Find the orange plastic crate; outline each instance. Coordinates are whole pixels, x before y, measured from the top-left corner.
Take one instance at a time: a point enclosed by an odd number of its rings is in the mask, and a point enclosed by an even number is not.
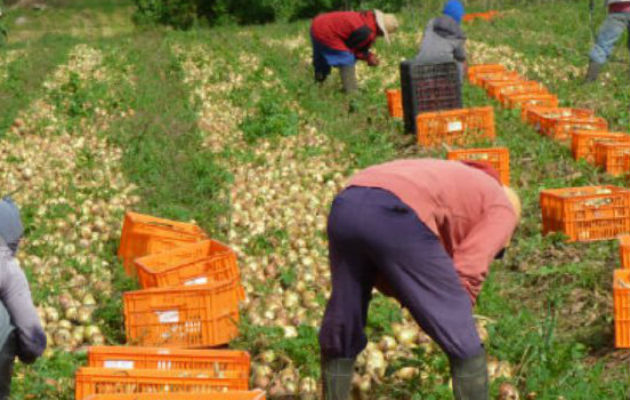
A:
[[[469,13],[464,15],[462,19],[465,22],[471,22],[478,19],[486,21],[489,21],[493,19],[500,14],[497,10],[491,10],[486,12]]]
[[[389,113],[391,117],[398,118],[402,118],[403,114],[402,97],[401,90],[397,89],[390,89],[386,90],[386,94]]]
[[[615,269],[614,274],[613,292],[614,304],[615,328],[615,344],[617,348],[630,348],[630,269]]]
[[[572,131],[572,153],[575,160],[583,158],[590,163],[595,163],[595,143],[600,142],[630,142],[630,135],[619,132],[597,131],[586,130],[586,131],[577,130]]]
[[[492,82],[488,83],[487,88],[488,95],[496,99],[500,102],[504,101],[505,96],[514,94],[537,93],[547,90],[541,84],[535,81],[519,80],[514,81],[500,82]]]
[[[609,175],[618,176],[628,171],[624,161],[626,155],[630,154],[630,142],[597,142],[595,145],[595,164],[600,167],[602,167]]]
[[[121,258],[127,274],[131,276],[135,276],[135,270],[133,262],[135,258],[151,254],[156,254],[186,243],[193,243],[202,240],[207,239],[207,235],[201,228],[194,224],[179,222],[131,212],[127,212],[124,217],[124,221],[118,253],[119,258]]]
[[[477,79],[479,75],[489,73],[499,73],[507,71],[505,66],[498,64],[478,64],[469,66],[467,72],[468,78],[470,83],[474,85],[478,85],[478,81]]]
[[[208,393],[189,393],[185,394],[179,393],[157,393],[135,394],[116,394],[114,395],[104,394],[88,396],[85,400],[266,400],[264,391],[257,389],[250,391],[236,391]]]
[[[236,254],[231,248],[220,242],[213,240],[206,240],[200,242],[184,245],[165,252],[135,259],[135,263],[140,284],[144,288],[201,285],[211,282],[226,280],[235,280],[240,282],[240,275],[236,260]],[[244,292],[241,292],[242,298],[244,298]]]
[[[521,119],[526,122],[525,113],[526,107],[558,107],[558,97],[545,91],[538,91],[540,92],[519,93],[504,95],[501,102],[504,107],[512,109],[519,108],[521,109]]]
[[[188,348],[216,346],[226,344],[238,334],[238,304],[240,297],[240,283],[233,281],[224,281],[207,285],[171,288],[148,289],[123,293],[126,335],[128,343],[133,345]]]
[[[619,249],[621,264],[623,268],[630,269],[630,235],[619,235]]]
[[[486,107],[470,108],[444,111],[421,113],[416,116],[417,133],[418,145],[429,147],[439,145],[443,143],[450,144],[466,144],[482,138],[494,139],[495,135],[494,112],[491,106]]]
[[[559,118],[543,117],[541,120],[541,132],[555,140],[567,142],[571,140],[571,133],[575,130],[589,130],[600,131],[608,129],[608,123],[604,118],[591,116],[593,117],[563,118]]]
[[[587,186],[585,187],[578,187],[542,190],[540,194],[540,204],[542,213],[543,235],[552,232],[563,232],[569,237],[569,241],[590,241],[616,238],[619,234],[630,233],[630,190],[613,186]]]
[[[512,71],[507,71],[500,73],[485,73],[481,74],[477,77],[480,86],[486,90],[488,90],[488,87],[493,84],[511,82],[522,81],[525,79],[516,72]]]
[[[248,390],[248,380],[241,377],[234,377],[232,373],[227,372],[220,375],[215,375],[212,370],[170,370],[172,371],[137,369],[139,370],[96,368],[84,367],[77,370],[75,377],[75,400],[82,400],[93,394],[132,394],[170,392],[207,393],[219,391],[240,390]]]
[[[594,113],[592,110],[568,108],[564,107],[543,107],[533,106],[531,107],[527,107],[525,111],[526,119],[527,123],[533,125],[536,130],[541,131],[543,128],[543,120],[564,119],[572,119],[589,118],[594,117]],[[547,125],[549,125],[548,121]]]
[[[250,373],[250,354],[244,351],[230,350],[192,350],[151,347],[109,346],[93,346],[88,348],[88,366],[98,368],[131,369],[187,370],[211,370],[217,373],[227,371],[238,373],[244,378],[248,378]]]
[[[509,185],[510,180],[509,157],[509,149],[504,147],[498,147],[494,148],[461,149],[448,151],[447,156],[447,160],[466,160],[489,163],[500,175],[501,181],[504,185]]]

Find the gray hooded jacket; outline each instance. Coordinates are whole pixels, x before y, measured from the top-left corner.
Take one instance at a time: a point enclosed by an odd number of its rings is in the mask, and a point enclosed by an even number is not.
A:
[[[16,330],[18,346],[17,354],[22,362],[31,363],[44,352],[47,342],[45,333],[41,325],[38,314],[33,303],[27,279],[17,261],[13,256],[13,252],[0,237],[0,347],[4,344],[12,330]]]
[[[451,62],[455,61],[461,63],[466,61],[465,43],[466,37],[461,28],[453,18],[444,15],[430,20],[426,26],[418,55],[415,60],[421,64],[437,64]]]

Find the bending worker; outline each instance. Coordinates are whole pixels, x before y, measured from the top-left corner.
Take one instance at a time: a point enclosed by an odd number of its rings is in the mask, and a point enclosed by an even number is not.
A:
[[[488,378],[485,352],[475,326],[472,310],[493,259],[502,255],[520,218],[520,200],[514,191],[501,185],[496,171],[481,164],[431,159],[416,159],[395,161],[370,167],[354,175],[347,186],[333,201],[328,221],[329,252],[332,284],[332,293],[325,311],[319,337],[322,356],[322,375],[325,400],[346,400],[350,389],[355,358],[366,347],[367,339],[364,330],[373,287],[396,298],[408,310],[420,326],[441,348],[449,356],[455,398],[459,400],[488,400]]]
[[[443,9],[443,15],[432,19],[428,22],[424,32],[420,48],[415,60],[421,64],[437,64],[453,62],[457,63],[460,75],[460,82],[462,82],[466,71],[466,56],[465,45],[466,37],[460,25],[465,12],[463,4],[458,0],[449,0],[445,5]]]
[[[608,15],[599,30],[595,44],[590,52],[590,62],[586,78],[586,82],[592,82],[596,80],[602,67],[612,53],[615,45],[626,30],[630,33],[630,0],[607,0],[608,11]],[[630,51],[630,36],[628,42],[628,48]]]
[[[394,14],[385,14],[378,10],[361,12],[347,11],[341,11],[321,14],[314,18],[310,30],[313,53],[313,62],[316,82],[323,82],[331,72],[331,67],[339,67],[344,92],[353,92],[357,87],[355,64],[357,59],[366,61],[369,66],[376,66],[380,63],[377,57],[370,49],[378,36],[383,36],[388,44],[390,35],[398,29],[398,22]]]
[[[23,363],[33,363],[44,351],[46,347],[46,336],[33,303],[27,280],[15,257],[23,233],[23,229],[18,208],[9,198],[6,197],[0,201],[0,350],[0,399],[4,400],[9,398],[13,366],[16,355]]]

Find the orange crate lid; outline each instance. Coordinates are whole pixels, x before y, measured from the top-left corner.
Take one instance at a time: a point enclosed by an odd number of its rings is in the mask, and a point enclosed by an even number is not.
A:
[[[227,280],[236,280],[240,282],[240,275],[236,260],[236,254],[230,247],[216,240],[205,240],[194,243],[186,244],[161,253],[138,258],[135,261],[139,281],[142,288],[186,286],[205,284],[216,281]]]
[[[203,393],[157,393],[135,394],[102,394],[89,396],[84,400],[266,400],[265,392],[259,389],[249,391],[231,391],[227,392]]]
[[[250,369],[250,354],[244,351],[230,350],[192,350],[155,347],[111,346],[90,346],[88,350],[88,366],[98,368],[131,369],[191,370],[201,370],[212,369],[216,374],[220,371],[232,371],[242,373],[243,377],[249,377]]]
[[[185,243],[191,243],[208,238],[206,234],[198,225],[194,224],[175,221],[132,212],[128,212],[125,214],[118,254],[122,260],[128,275],[133,276],[135,273],[133,262],[135,258],[157,253],[167,250]]]
[[[128,343],[144,346],[177,347],[182,348],[208,347],[226,344],[238,334],[238,305],[240,297],[240,283],[233,281],[226,281],[209,284],[186,287],[149,289],[123,293],[125,324]]]
[[[615,344],[617,348],[630,348],[630,269],[616,269],[614,272],[613,293],[614,303],[615,329]]]
[[[75,373],[75,400],[82,400],[90,395],[99,394],[131,394],[165,392],[206,392],[234,390],[248,390],[248,379],[236,376],[228,371],[216,376],[212,370],[173,370],[169,371],[141,369],[115,369],[82,367]]]
[[[505,185],[509,185],[510,180],[509,159],[509,149],[505,147],[496,147],[494,148],[457,149],[448,151],[447,156],[447,160],[467,160],[487,163],[495,169],[499,174],[501,178],[501,182]]]
[[[483,107],[460,109],[444,111],[421,113],[416,116],[417,134],[418,145],[429,147],[439,145],[443,143],[452,144],[464,144],[484,138],[491,139],[495,138],[494,110],[491,106]]]

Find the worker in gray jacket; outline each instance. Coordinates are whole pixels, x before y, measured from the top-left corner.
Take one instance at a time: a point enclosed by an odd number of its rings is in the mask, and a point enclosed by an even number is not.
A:
[[[4,400],[9,398],[13,365],[16,355],[23,363],[32,363],[43,353],[46,347],[46,336],[33,303],[28,283],[25,275],[15,257],[23,234],[23,228],[18,208],[9,197],[5,197],[0,202],[0,369],[0,400]]]
[[[595,44],[590,52],[590,62],[586,77],[586,82],[592,82],[596,80],[602,67],[612,53],[617,42],[626,30],[630,33],[630,0],[607,0],[608,15],[599,30]],[[630,37],[628,40],[628,47],[630,51]]]
[[[466,37],[462,30],[460,25],[465,12],[463,4],[458,0],[449,0],[444,7],[442,16],[430,20],[427,25],[424,32],[419,52],[415,59],[419,64],[438,64],[452,62],[457,62],[460,75],[460,82],[463,81],[463,77],[466,69],[466,56],[465,45]]]

